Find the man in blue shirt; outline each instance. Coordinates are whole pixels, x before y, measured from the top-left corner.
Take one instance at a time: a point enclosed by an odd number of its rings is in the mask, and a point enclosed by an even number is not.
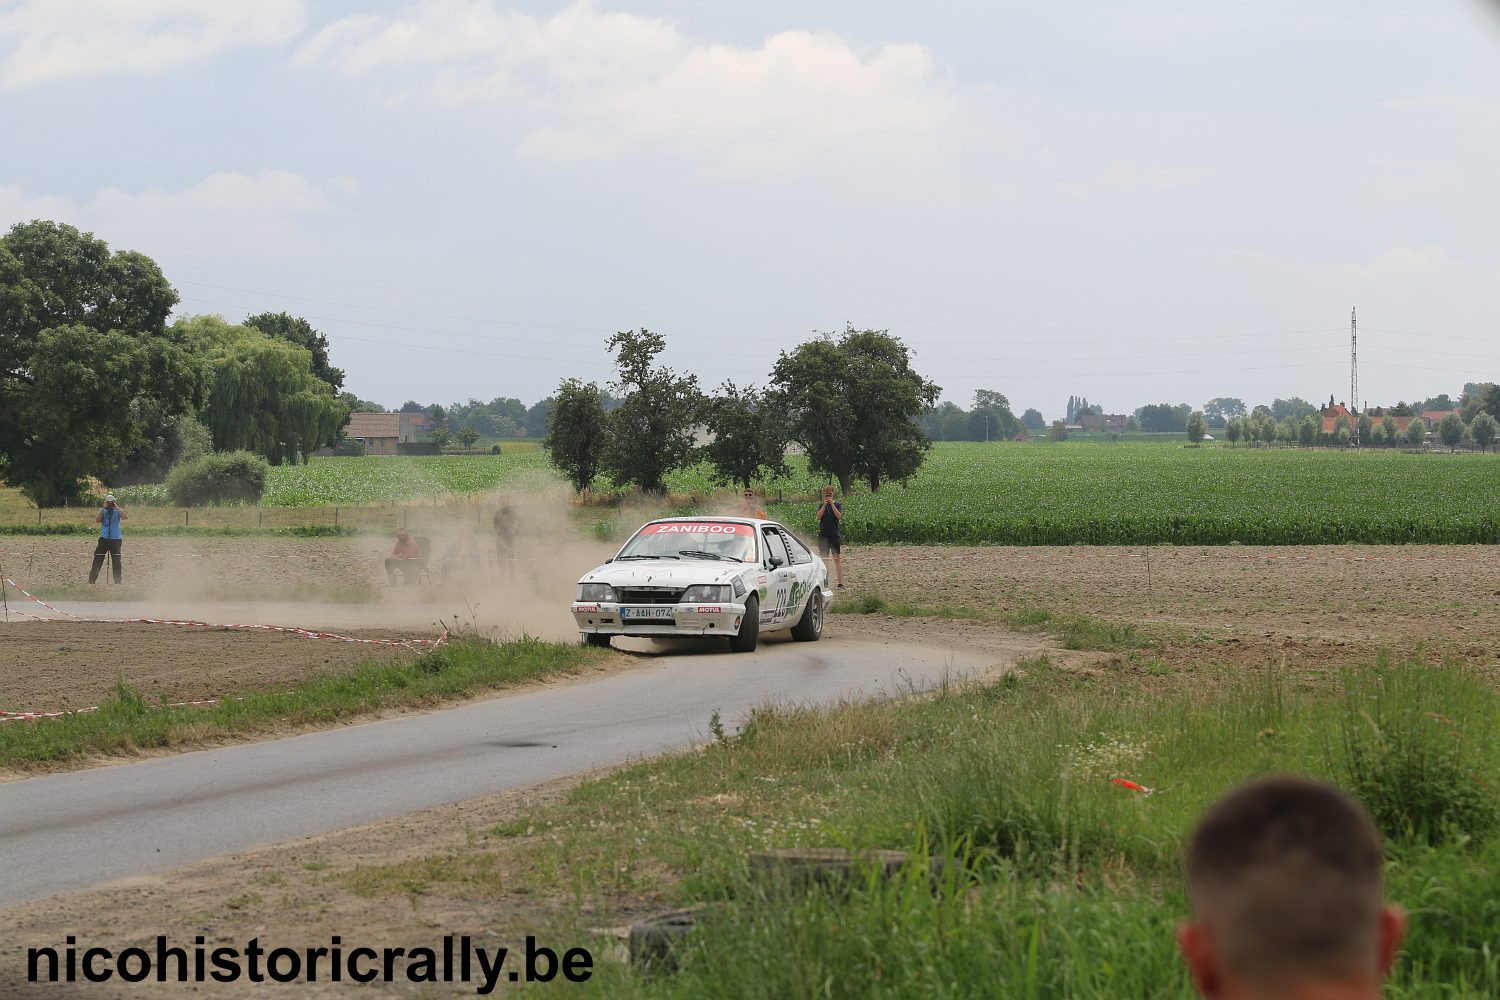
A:
[[[122,581],[122,571],[121,554],[122,540],[121,523],[127,515],[118,505],[113,494],[107,494],[96,519],[100,526],[100,533],[89,578],[90,585],[96,582],[107,553],[111,558],[113,582],[119,585]]]
[[[823,500],[818,510],[817,516],[819,524],[818,541],[820,555],[826,559],[831,557],[835,567],[837,584],[840,589],[844,586],[842,570],[841,549],[841,529],[842,511],[841,506],[834,496],[833,486],[826,486],[823,492]]]

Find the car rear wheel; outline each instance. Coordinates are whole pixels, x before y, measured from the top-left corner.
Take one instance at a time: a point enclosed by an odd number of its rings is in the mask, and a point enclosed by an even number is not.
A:
[[[609,647],[611,636],[608,634],[594,632],[596,633],[580,633],[585,644],[592,647]]]
[[[758,597],[752,595],[747,600],[739,632],[728,641],[731,652],[741,653],[754,651],[758,645],[759,617]]]
[[[796,641],[816,641],[821,637],[824,621],[824,612],[823,601],[820,589],[815,587],[810,596],[800,620],[790,631]]]

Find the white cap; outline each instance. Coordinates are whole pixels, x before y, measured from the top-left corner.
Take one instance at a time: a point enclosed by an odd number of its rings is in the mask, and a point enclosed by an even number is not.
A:
[[[105,495],[104,500],[106,502],[116,502],[115,496],[111,493]]]

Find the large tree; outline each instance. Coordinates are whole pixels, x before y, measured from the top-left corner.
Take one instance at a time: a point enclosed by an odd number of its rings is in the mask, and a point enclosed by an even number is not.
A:
[[[113,468],[144,441],[144,433],[131,404],[148,403],[168,418],[189,411],[202,392],[199,360],[164,324],[178,297],[152,259],[133,251],[111,251],[104,242],[65,224],[36,221],[13,226],[0,240],[0,477],[18,486],[37,504],[46,507],[80,500],[85,475]]]
[[[261,455],[274,465],[304,459],[314,448],[333,444],[349,413],[335,395],[332,385],[313,374],[310,351],[247,326],[231,324],[215,314],[180,319],[172,329],[197,346],[208,367],[209,387],[201,418],[211,432],[217,451],[248,450]]]
[[[1209,426],[1217,428],[1225,427],[1229,421],[1246,416],[1247,411],[1246,406],[1241,399],[1233,397],[1217,397],[1206,402],[1203,407],[1203,412]]]
[[[695,375],[681,375],[672,369],[655,364],[657,356],[666,348],[663,336],[643,329],[615,333],[606,345],[614,354],[618,375],[614,384],[624,397],[619,407],[609,413],[609,442],[604,459],[604,470],[618,483],[634,483],[647,492],[665,493],[665,475],[692,461],[696,440],[694,428],[702,413],[703,399]]]
[[[835,477],[846,494],[857,477],[865,480],[874,492],[886,480],[906,481],[920,466],[930,442],[915,421],[925,408],[935,405],[941,388],[921,377],[910,365],[909,351],[902,341],[885,331],[855,330],[850,324],[841,336],[827,334],[780,355],[772,371],[772,383],[783,392],[792,414],[793,438],[805,448],[811,470]]]
[[[1021,428],[1020,422],[1013,412],[1007,396],[997,391],[981,389],[975,391],[973,406],[970,412],[969,438],[976,440],[1009,439]]]
[[[1186,404],[1173,405],[1168,403],[1142,405],[1135,412],[1141,431],[1181,433],[1185,432],[1188,418],[1193,410]]]
[[[766,476],[786,475],[785,450],[790,434],[785,404],[774,394],[763,393],[751,385],[742,389],[727,380],[705,407],[706,426],[713,439],[703,447],[704,455],[714,468],[718,481],[749,489],[753,480]]]
[[[588,489],[601,467],[608,430],[601,390],[597,384],[569,378],[561,383],[548,411],[545,444],[550,461],[571,483],[576,491],[582,492]]]
[[[285,312],[265,312],[247,317],[244,324],[273,337],[286,341],[309,351],[312,356],[312,371],[315,376],[331,385],[336,393],[342,389],[345,377],[344,370],[331,366],[327,338],[303,318],[293,316]]]

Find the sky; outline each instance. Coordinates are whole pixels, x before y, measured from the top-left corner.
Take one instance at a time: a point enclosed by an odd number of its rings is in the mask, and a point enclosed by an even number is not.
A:
[[[1123,413],[1149,401],[1200,404],[1211,397],[1348,399],[1350,308],[1359,308],[1360,401],[1376,406],[1500,378],[1500,14],[1479,0],[1137,0],[991,0],[947,3],[629,0],[564,4],[463,0],[355,4],[293,0],[0,0],[0,228],[35,217],[64,221],[157,260],[182,297],[179,314],[292,311],[326,333],[349,390],[381,404],[545,396],[566,376],[606,382],[613,374],[603,344],[613,330],[647,327],[667,337],[666,363],[697,375],[702,385],[764,383],[779,351],[844,325],[889,330],[911,346],[917,369],[964,407],[981,388],[1059,418],[1071,394]]]

